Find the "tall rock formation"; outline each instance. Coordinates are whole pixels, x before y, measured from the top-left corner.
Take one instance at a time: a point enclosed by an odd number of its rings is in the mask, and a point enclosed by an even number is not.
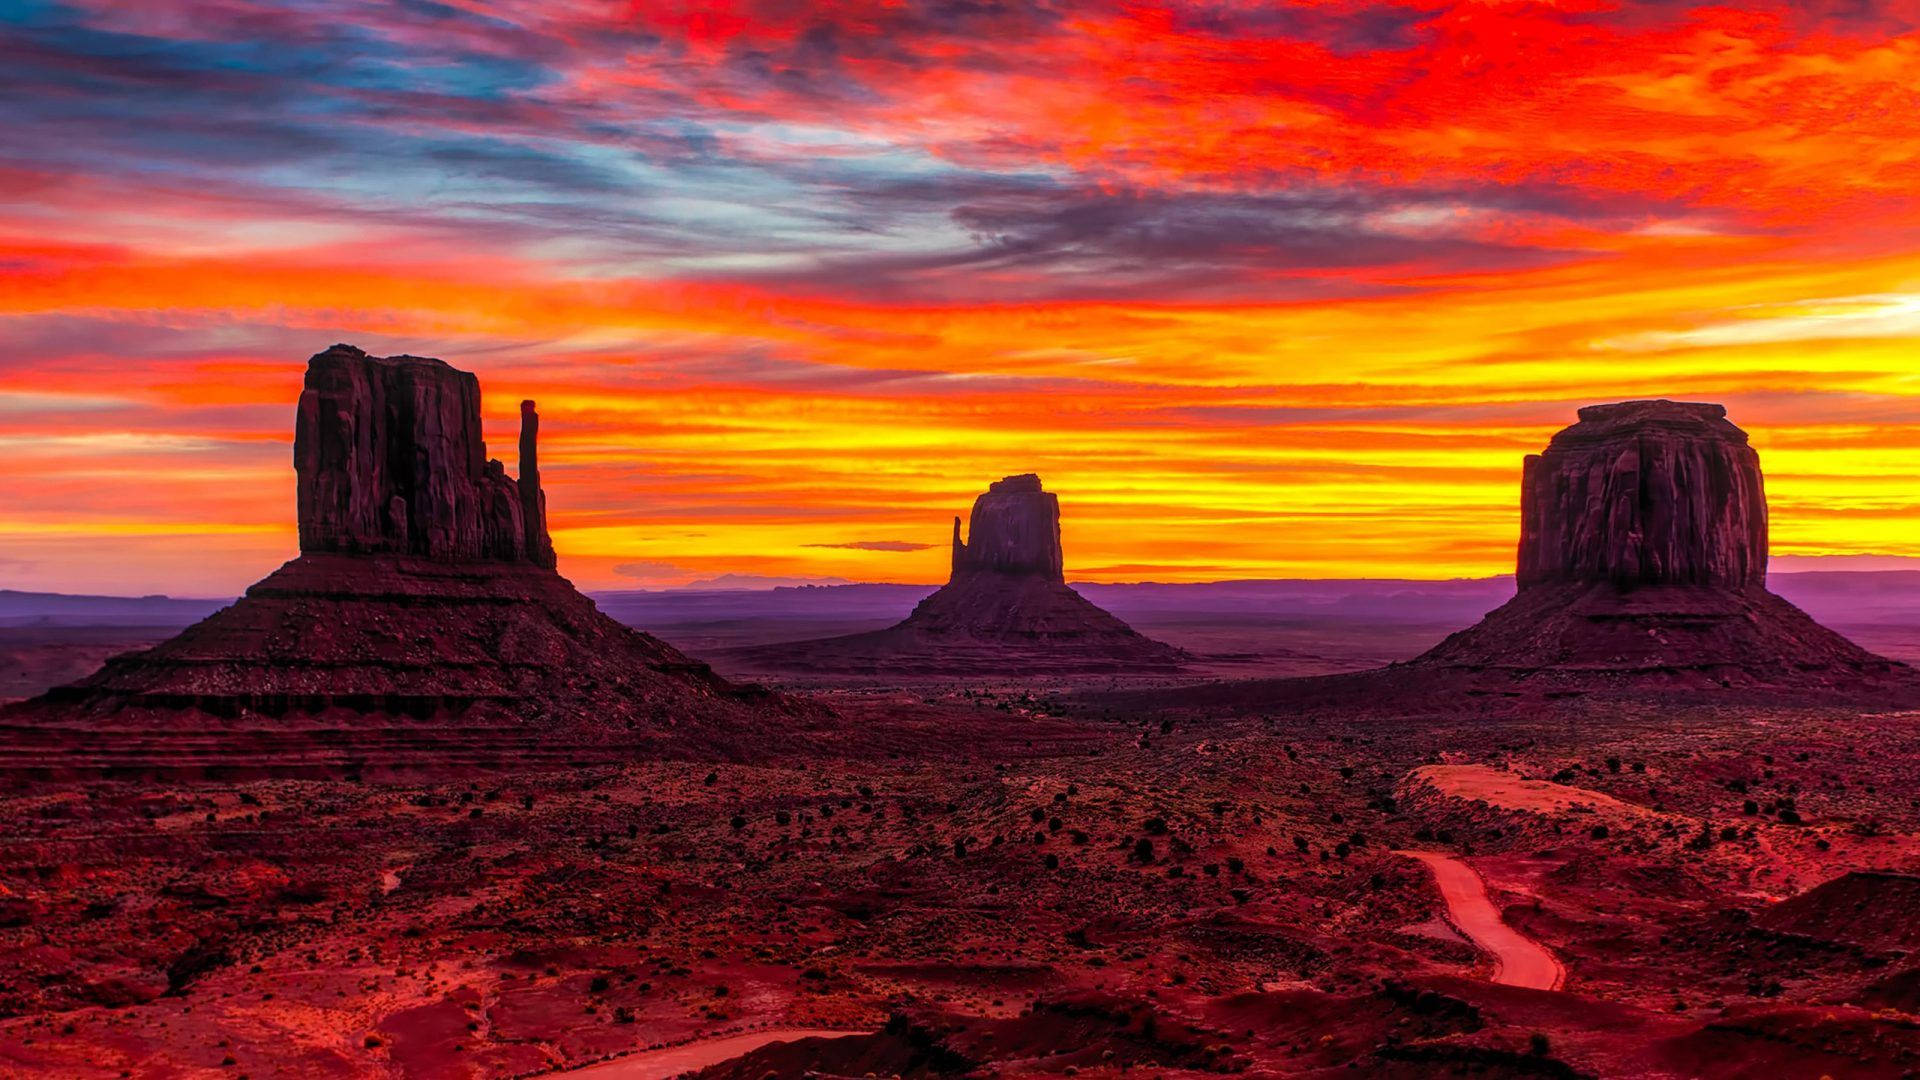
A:
[[[963,544],[960,538],[960,518],[955,517],[952,580],[980,573],[1039,577],[1064,584],[1064,561],[1059,528],[1060,512],[1056,495],[1044,491],[1039,476],[1031,473],[1008,477],[990,484],[988,491],[976,498],[971,512],[970,539]]]
[[[311,358],[296,415],[295,466],[301,555],[249,588],[241,600],[152,649],[116,657],[91,677],[0,713],[0,773],[45,775],[147,771],[228,776],[451,771],[621,761],[640,755],[743,757],[779,745],[793,704],[732,686],[670,646],[612,620],[556,573],[537,461],[538,417],[532,402],[522,402],[518,480],[484,452],[478,380],[438,360],[408,356],[379,358],[340,344]]]
[[[526,561],[528,540],[521,489],[498,461],[488,460],[480,428],[478,379],[439,360],[412,356],[374,357],[348,345],[337,345],[311,358],[297,412],[294,448],[301,551],[308,553],[398,554],[450,561]]]
[[[729,655],[744,668],[784,674],[815,671],[898,675],[1163,674],[1178,670],[1191,658],[1176,648],[1145,637],[1066,585],[1057,496],[1044,490],[1039,476],[1028,473],[997,480],[974,502],[967,539],[962,539],[961,518],[953,519],[951,579],[896,626],[869,633],[737,650]]]
[[[521,420],[518,489],[524,533],[523,556],[534,565],[552,568],[557,567],[557,559],[548,533],[545,496],[541,486],[537,449],[539,418],[533,400],[522,400],[521,405]]]
[[[1767,509],[1758,455],[1718,404],[1635,401],[1579,409],[1579,422],[1554,436],[1545,452],[1527,457],[1523,470],[1518,578],[1521,587],[1560,582],[1608,582],[1624,588],[1659,585],[1731,588],[1764,587],[1768,547]]]
[[[509,479],[500,461],[488,459],[481,431],[478,378],[436,359],[412,356],[374,357],[343,343],[311,357],[297,411],[294,450],[300,545],[305,553],[398,554],[448,561],[493,560],[555,568],[556,560],[548,533],[537,462],[538,417],[534,401],[521,402],[520,477]]]
[[[1589,406],[1522,468],[1522,524],[1515,599],[1420,657],[1413,664],[1616,682],[1649,680],[1727,686],[1833,687],[1900,667],[1853,645],[1766,589],[1768,514],[1759,456],[1720,405],[1656,400]]]
[[[1523,465],[1516,596],[1412,661],[1373,671],[1305,679],[1224,683],[1167,693],[1111,697],[1107,703],[1135,707],[1221,710],[1291,708],[1404,713],[1538,709],[1548,702],[1601,694],[1748,693],[1765,701],[1920,703],[1920,680],[1909,668],[1859,648],[1767,589],[1768,513],[1758,455],[1719,404],[1632,401],[1590,407]]]

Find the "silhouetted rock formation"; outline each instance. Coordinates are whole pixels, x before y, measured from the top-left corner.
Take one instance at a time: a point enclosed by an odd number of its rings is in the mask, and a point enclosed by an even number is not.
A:
[[[10,709],[0,721],[0,770],[43,775],[144,771],[231,776],[327,774],[345,771],[436,771],[617,761],[643,755],[739,757],[779,743],[768,717],[790,704],[734,687],[666,644],[608,618],[555,572],[537,464],[537,415],[532,402],[522,403],[521,474],[516,482],[484,454],[477,379],[438,360],[415,357],[378,358],[344,345],[312,357],[298,410],[295,445],[301,555],[250,588],[242,599],[152,649],[116,657],[91,677]]]
[[[1834,686],[1896,667],[1825,628],[1764,587],[1769,531],[1759,457],[1717,404],[1638,401],[1581,409],[1579,422],[1556,435],[1545,452],[1526,460],[1517,596],[1474,627],[1454,635],[1412,663],[1460,668],[1694,680],[1712,683]]]
[[[1150,674],[1175,671],[1190,658],[1176,648],[1145,637],[1065,584],[1057,496],[1043,490],[1039,476],[1024,474],[996,481],[974,503],[968,539],[962,541],[960,518],[954,518],[951,574],[949,583],[922,601],[905,620],[888,629],[862,634],[736,650],[727,654],[747,669],[780,672],[828,671],[896,675],[982,674],[1009,676],[1078,673]]]
[[[1906,666],[1868,653],[1765,588],[1769,522],[1758,456],[1718,404],[1636,401],[1589,407],[1524,466],[1517,594],[1505,604],[1410,662],[1375,671],[1309,679],[1224,683],[1161,696],[1164,705],[1191,708],[1275,707],[1440,710],[1606,692],[1745,691],[1810,700],[1920,702],[1920,682]]]
[[[1064,583],[1064,563],[1059,526],[1058,497],[1043,490],[1039,476],[1029,473],[994,481],[987,492],[977,497],[972,509],[969,542],[960,541],[961,518],[954,518],[952,580],[979,573],[1031,576]]]
[[[539,419],[533,400],[522,400],[521,405],[521,428],[519,446],[519,475],[517,485],[524,531],[524,558],[535,565],[550,568],[557,567],[557,560],[547,528],[546,503],[540,479],[537,451]]]
[[[531,402],[523,403],[522,480],[509,479],[500,461],[488,459],[481,435],[478,379],[437,359],[408,356],[374,357],[348,345],[337,345],[311,358],[299,403],[294,447],[301,551],[412,555],[448,561],[487,560],[554,566],[543,510],[534,457],[538,421]]]
[[[1526,458],[1523,475],[1517,579],[1522,588],[1554,582],[1607,582],[1625,588],[1647,585],[1697,586],[1727,588],[1764,587],[1768,536],[1767,509],[1758,457],[1744,432],[1727,420],[1724,407],[1715,404],[1638,401],[1581,408],[1579,422],[1555,435],[1544,453]]]

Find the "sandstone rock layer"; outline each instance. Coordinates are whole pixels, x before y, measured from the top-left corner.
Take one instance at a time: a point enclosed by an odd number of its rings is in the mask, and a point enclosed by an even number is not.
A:
[[[1557,582],[1606,582],[1621,586],[1666,585],[1736,588],[1764,586],[1768,546],[1768,517],[1759,460],[1745,433],[1726,419],[1725,408],[1717,404],[1637,401],[1581,408],[1578,423],[1556,434],[1545,452],[1525,459],[1521,504],[1522,533],[1516,570],[1521,588]]]
[[[1859,677],[1893,672],[1898,665],[1862,650],[1765,588],[1769,521],[1758,455],[1718,404],[1635,401],[1580,409],[1578,422],[1555,435],[1544,453],[1528,458],[1523,471],[1521,536],[1515,599],[1413,661],[1419,665],[1574,679],[1690,678],[1705,684],[1844,687]]]
[[[96,674],[0,713],[0,773],[44,777],[154,773],[221,777],[435,772],[623,761],[640,755],[742,757],[779,745],[793,703],[731,685],[665,643],[613,621],[555,572],[537,463],[537,416],[532,401],[522,404],[519,480],[485,457],[476,379],[437,360],[414,357],[375,358],[344,345],[314,356],[297,412],[296,457],[302,554],[250,588],[240,600],[152,649],[114,657]]]
[[[481,433],[479,384],[475,376],[435,359],[411,356],[373,357],[349,345],[336,345],[310,359],[297,414],[294,449],[301,551],[409,555],[452,561],[486,560],[555,565],[546,529],[536,461],[537,416],[531,402],[522,403],[521,480],[508,478],[500,462],[488,459]]]
[[[1024,474],[995,481],[973,504],[967,542],[960,541],[960,518],[954,518],[952,580],[975,574],[996,574],[1029,577],[1064,583],[1064,561],[1059,527],[1060,514],[1057,496],[1044,491],[1037,474]]]

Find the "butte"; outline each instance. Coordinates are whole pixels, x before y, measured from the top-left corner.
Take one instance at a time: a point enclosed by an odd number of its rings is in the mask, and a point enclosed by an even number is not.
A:
[[[1164,674],[1178,671],[1190,657],[1177,648],[1146,637],[1073,590],[1065,581],[1058,498],[1044,489],[1038,475],[1022,474],[993,482],[973,503],[967,541],[961,538],[961,518],[954,517],[950,581],[925,599],[900,623],[879,631],[736,650],[730,654],[743,668],[773,672],[827,672],[876,675],[1021,677],[1078,674]]]
[[[96,674],[0,712],[0,771],[27,778],[337,776],[600,764],[646,757],[741,757],[780,738],[777,718],[791,703],[730,684],[675,649],[608,617],[557,572],[537,462],[538,417],[532,401],[522,402],[519,477],[510,479],[482,442],[478,379],[435,358],[375,356],[338,344],[310,359],[298,405],[294,446],[300,555],[248,589],[241,599],[157,646],[111,659]]]
[[[1516,596],[1415,659],[1375,671],[1302,679],[1221,683],[1182,690],[1177,708],[1255,709],[1283,706],[1404,712],[1492,709],[1548,699],[1604,695],[1660,695],[1670,701],[1737,698],[1815,704],[1920,703],[1920,678],[1907,666],[1870,653],[1820,624],[1766,587],[1768,512],[1758,454],[1721,405],[1653,400],[1590,406],[1523,465]],[[1133,706],[1177,707],[1173,694],[1160,694],[1158,702],[1136,694]]]

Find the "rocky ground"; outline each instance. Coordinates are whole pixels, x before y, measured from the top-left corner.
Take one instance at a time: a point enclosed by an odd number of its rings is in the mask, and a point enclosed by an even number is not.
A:
[[[854,1038],[773,1044],[711,1066],[710,1076],[883,1075],[1423,1075],[1466,1068],[1483,1075],[1876,1076],[1920,1069],[1920,971],[1906,956],[1920,910],[1875,905],[1871,878],[1770,920],[1775,903],[1854,870],[1920,871],[1912,716],[1698,706],[1682,712],[1573,702],[1541,715],[1488,719],[1113,716],[1058,698],[954,685],[819,695],[859,737],[769,766],[660,762],[540,774],[488,774],[388,784],[291,780],[226,785],[70,784],[13,792],[0,806],[0,1075],[504,1077],[564,1069],[657,1047],[778,1028],[866,1032]],[[1477,870],[1509,925],[1555,953],[1568,972],[1557,993],[1494,985],[1491,961],[1451,927],[1430,871],[1400,850],[1446,852]]]

